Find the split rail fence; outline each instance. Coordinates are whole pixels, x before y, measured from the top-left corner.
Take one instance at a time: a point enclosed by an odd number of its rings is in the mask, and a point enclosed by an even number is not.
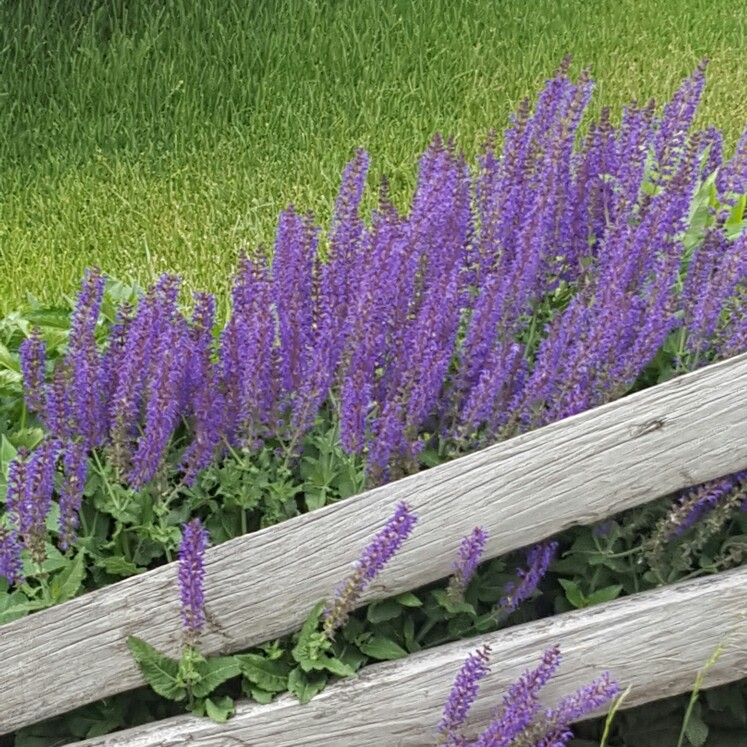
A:
[[[209,624],[200,649],[207,655],[235,652],[297,630],[316,601],[331,595],[368,539],[381,528],[399,500],[405,499],[420,519],[415,532],[360,603],[391,596],[448,576],[460,539],[478,524],[489,532],[486,559],[541,541],[573,525],[594,523],[655,498],[747,467],[747,355],[743,355],[410,477],[210,549],[206,559],[206,593]],[[558,677],[547,687],[548,702],[607,670],[632,690],[625,707],[687,691],[719,643],[725,644],[724,653],[707,674],[706,687],[747,677],[747,566],[728,572],[663,588],[411,655],[401,660],[367,667],[355,678],[333,684],[305,706],[284,695],[268,705],[241,703],[234,718],[222,725],[187,715],[79,743],[77,747],[145,747],[249,745],[417,746],[434,744],[433,732],[455,674],[466,655],[485,641],[492,645],[494,666],[474,710],[474,726],[484,725],[508,684],[537,661],[549,643],[559,643],[565,659]],[[171,564],[0,627],[0,659],[4,667],[0,696],[0,735],[144,684],[125,639],[134,634],[176,658],[181,650],[176,564]]]

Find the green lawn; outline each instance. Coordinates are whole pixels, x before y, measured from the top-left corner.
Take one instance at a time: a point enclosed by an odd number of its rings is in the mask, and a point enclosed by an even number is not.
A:
[[[520,98],[536,92],[566,52],[575,55],[575,70],[591,63],[598,83],[593,110],[603,103],[616,107],[633,98],[666,97],[704,54],[712,59],[701,121],[718,125],[733,145],[747,120],[747,6],[729,0],[207,0],[162,2],[0,0],[0,314],[18,306],[29,291],[48,303],[74,291],[85,266],[96,263],[112,274],[146,281],[164,269],[184,272],[190,286],[222,290],[239,247],[271,242],[277,214],[290,200],[328,220],[340,171],[356,145],[372,152],[372,183],[385,171],[391,178],[396,198],[403,204],[414,183],[417,156],[436,129],[454,134],[471,155],[490,126],[501,128]]]

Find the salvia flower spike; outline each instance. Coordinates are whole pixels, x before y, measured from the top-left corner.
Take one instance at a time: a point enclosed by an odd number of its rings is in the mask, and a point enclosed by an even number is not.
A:
[[[181,596],[181,613],[185,638],[188,645],[194,645],[204,629],[205,624],[204,563],[204,555],[208,545],[208,532],[203,527],[200,519],[196,518],[184,525],[182,539],[179,552],[179,567],[178,574]]]
[[[335,631],[344,625],[360,597],[371,582],[392,558],[410,535],[418,519],[405,502],[400,502],[384,528],[376,534],[354,565],[354,570],[339,588],[332,606],[324,611],[323,630],[330,639],[334,636]]]
[[[492,722],[475,743],[475,747],[509,747],[515,738],[531,724],[540,711],[539,693],[555,673],[560,665],[561,657],[559,647],[555,645],[546,650],[540,663],[534,670],[526,670],[511,687],[503,699],[502,706],[497,710]]]
[[[76,532],[79,522],[79,516],[87,474],[87,451],[83,440],[77,440],[66,443],[63,453],[63,464],[64,472],[62,484],[59,495],[59,507],[60,511],[59,528],[60,536],[59,545],[63,551],[67,550],[76,539]]]
[[[498,618],[505,618],[523,602],[530,597],[547,571],[555,556],[558,546],[558,542],[553,541],[534,546],[527,554],[527,567],[517,570],[518,582],[512,582],[506,585],[503,596],[499,602],[495,613]]]
[[[481,527],[475,527],[471,533],[462,539],[453,568],[454,572],[450,579],[448,590],[449,598],[455,602],[463,601],[465,592],[478,565],[485,548],[485,544],[487,540],[487,532]]]
[[[22,548],[18,535],[15,529],[5,527],[0,524],[0,577],[4,577],[10,586],[22,584],[24,580],[21,552]]]
[[[543,729],[546,733],[538,743],[536,747],[563,747],[573,735],[569,727],[572,723],[580,720],[608,703],[619,694],[620,690],[618,683],[605,672],[602,676],[588,685],[581,688],[573,694],[564,698],[556,707],[546,709]]]
[[[437,733],[441,744],[450,745],[459,744],[459,733],[477,696],[479,688],[479,683],[490,671],[489,663],[490,647],[486,644],[480,649],[469,655],[460,669],[454,681],[440,721],[437,728]]]

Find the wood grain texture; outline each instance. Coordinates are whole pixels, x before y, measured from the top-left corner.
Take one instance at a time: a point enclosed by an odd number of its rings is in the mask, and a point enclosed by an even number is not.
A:
[[[460,539],[478,524],[488,529],[487,559],[539,541],[576,524],[589,524],[672,491],[747,467],[747,420],[744,416],[747,354],[719,364],[372,491],[213,548],[206,557],[206,594],[210,623],[201,647],[206,654],[237,651],[298,629],[313,604],[332,594],[369,538],[380,529],[399,500],[406,499],[420,518],[414,533],[362,601],[389,596],[447,576]],[[179,650],[179,605],[175,563],[0,627],[0,658],[4,668],[0,734],[144,684],[125,643],[132,633],[176,657]],[[42,666],[46,677],[36,676]]]
[[[721,642],[726,647],[705,680],[708,687],[747,677],[747,568],[633,596],[605,605],[550,618],[423,652],[397,661],[368,667],[356,678],[337,682],[304,706],[286,694],[267,706],[241,703],[234,718],[224,725],[185,716],[78,743],[73,747],[228,747],[232,745],[259,747],[423,747],[435,745],[434,731],[455,675],[467,655],[484,643],[490,643],[492,672],[483,682],[469,722],[474,729],[484,728],[508,687],[525,669],[536,666],[545,649],[557,642],[564,658],[557,676],[552,679],[543,696],[548,706],[608,670],[623,687],[632,686],[625,708],[691,690],[696,676]]]

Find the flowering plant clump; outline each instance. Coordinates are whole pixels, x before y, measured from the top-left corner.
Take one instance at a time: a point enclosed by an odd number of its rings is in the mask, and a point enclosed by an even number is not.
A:
[[[280,215],[272,259],[241,257],[235,277],[230,318],[216,336],[215,301],[209,294],[195,294],[193,315],[185,318],[178,305],[180,278],[164,275],[133,307],[121,305],[102,346],[99,331],[107,279],[96,269],[87,274],[72,317],[68,350],[51,366],[42,333],[33,330],[19,353],[27,406],[62,450],[73,442],[96,460],[99,476],[122,497],[145,490],[160,496],[164,513],[199,486],[207,470],[268,459],[284,471],[302,459],[320,421],[335,429],[337,446],[351,465],[359,461],[371,486],[463,452],[557,420],[621,396],[634,387],[661,350],[671,358],[670,376],[747,349],[747,235],[742,231],[747,187],[747,133],[730,161],[723,160],[721,136],[715,129],[690,132],[705,80],[703,62],[658,117],[653,105],[626,107],[617,128],[606,110],[582,138],[579,128],[594,86],[587,70],[574,82],[566,59],[532,108],[527,100],[518,108],[499,150],[491,134],[473,171],[451,141],[436,137],[421,159],[418,182],[408,215],[395,210],[384,187],[370,226],[359,215],[370,159],[361,149],[345,170],[326,247],[312,219],[291,207]],[[62,544],[67,548],[76,502],[60,496],[66,508]]]
[[[439,743],[448,747],[564,747],[573,736],[570,725],[607,704],[619,693],[619,687],[607,674],[562,700],[557,706],[543,710],[538,698],[540,691],[557,671],[561,660],[559,648],[555,645],[546,651],[540,664],[536,669],[526,671],[504,696],[502,704],[494,712],[491,724],[475,739],[469,739],[462,734],[469,711],[477,698],[479,688],[478,683],[489,674],[489,647],[486,646],[469,656],[458,673],[444,708],[443,716],[437,728]]]
[[[87,272],[72,314],[39,309],[0,327],[12,370],[0,401],[0,462],[8,485],[0,511],[0,624],[179,557],[182,586],[183,658],[172,662],[137,638],[130,645],[144,670],[166,672],[153,686],[160,694],[215,717],[228,717],[234,692],[213,693],[205,684],[240,671],[245,694],[263,703],[286,689],[307,700],[332,676],[350,675],[368,661],[390,659],[506,624],[509,616],[525,619],[587,606],[697,573],[718,571],[744,562],[747,518],[744,471],[690,488],[669,501],[605,521],[604,528],[574,528],[530,550],[525,568],[516,569],[512,558],[485,558],[487,535],[479,526],[462,542],[448,587],[417,590],[355,610],[362,593],[411,533],[416,519],[404,503],[372,542],[330,605],[320,604],[296,636],[238,656],[206,660],[197,648],[205,627],[202,556],[208,536],[217,544],[566,417],[747,350],[747,130],[729,159],[717,129],[692,130],[707,65],[701,63],[665,107],[631,104],[617,117],[605,109],[596,122],[583,123],[594,85],[588,70],[574,80],[565,59],[534,103],[522,102],[502,137],[491,132],[473,166],[452,140],[436,136],[423,154],[410,208],[395,209],[384,178],[377,207],[366,221],[361,208],[370,162],[362,148],[345,168],[329,231],[291,205],[280,216],[271,256],[242,254],[235,269],[228,320],[221,324],[213,295],[197,292],[184,310],[180,278],[164,274],[148,289],[129,288],[93,268]],[[493,734],[534,740],[535,701],[517,691],[492,724]],[[462,698],[445,717],[442,737],[456,740],[460,717],[488,664],[478,655],[461,682]],[[562,743],[581,696],[544,715],[545,746]],[[557,660],[551,650],[541,670],[516,686],[526,695]],[[605,681],[584,702],[607,693]]]

